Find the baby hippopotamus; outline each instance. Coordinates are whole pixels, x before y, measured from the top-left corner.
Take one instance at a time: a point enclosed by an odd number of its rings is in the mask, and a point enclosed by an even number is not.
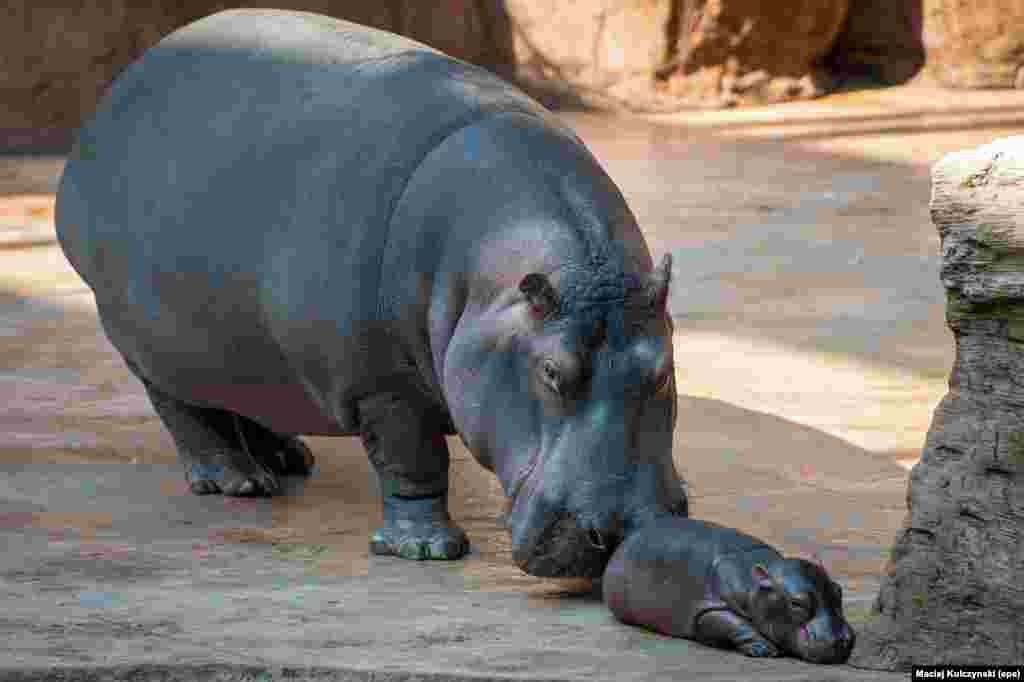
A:
[[[603,579],[604,600],[617,619],[625,623],[646,627],[667,635],[692,639],[715,646],[735,647],[749,656],[765,657],[789,654],[814,663],[843,663],[849,658],[856,636],[843,616],[841,587],[819,565],[802,559],[786,558],[765,542],[736,530],[713,523],[677,516],[663,516],[633,532],[622,542],[608,564]]]

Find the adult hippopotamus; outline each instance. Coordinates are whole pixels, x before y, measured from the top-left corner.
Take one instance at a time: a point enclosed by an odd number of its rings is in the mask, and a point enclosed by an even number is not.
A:
[[[623,533],[661,512],[686,514],[686,494],[670,457],[675,406],[670,316],[666,312],[670,259],[655,268],[642,235],[619,190],[576,136],[540,105],[491,73],[399,36],[315,14],[266,10],[232,10],[208,16],[171,34],[123,71],[80,134],[63,174],[56,208],[59,239],[68,259],[93,290],[103,328],[144,388],[175,442],[193,493],[273,494],[282,474],[308,472],[313,460],[297,434],[360,436],[383,485],[384,525],[372,538],[371,551],[410,558],[455,559],[469,550],[465,533],[448,517],[448,435],[456,434],[504,486],[515,562],[526,572],[542,576],[599,576]]]
[[[855,634],[843,616],[841,587],[831,580],[821,565],[801,559],[783,557],[775,548],[743,532],[709,522],[667,515],[634,532],[622,542],[610,560],[602,582],[604,600],[616,618],[628,624],[644,626],[669,635],[693,639],[713,645],[737,648],[751,657],[777,656],[786,653],[817,663],[837,663],[847,661],[855,641]]]

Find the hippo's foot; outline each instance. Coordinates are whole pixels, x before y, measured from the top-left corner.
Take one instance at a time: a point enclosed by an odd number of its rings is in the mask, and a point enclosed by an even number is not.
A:
[[[270,496],[280,491],[280,483],[276,475],[260,466],[250,458],[237,451],[224,451],[206,452],[197,457],[184,453],[179,449],[179,457],[185,465],[186,479],[193,494],[202,495],[221,493],[230,496],[253,497]]]
[[[198,495],[221,493],[231,496],[270,496],[280,491],[279,474],[254,457],[250,450],[242,441],[242,432],[263,429],[254,423],[224,410],[200,407],[181,401],[143,379],[151,403],[175,442],[191,491]],[[245,422],[252,425],[254,429],[239,426]]]
[[[447,495],[442,495],[423,498],[405,498],[397,496],[386,496],[384,500],[385,524],[371,536],[370,549],[372,553],[380,555],[392,555],[411,560],[452,560],[461,558],[470,550],[467,534],[449,518],[447,511]]]
[[[734,647],[745,655],[753,657],[777,657],[782,655],[780,649],[757,630],[750,621],[736,613],[726,609],[719,608],[707,611],[700,615],[696,624],[696,635],[698,640],[714,646]]]
[[[414,560],[449,560],[461,558],[470,550],[466,533],[451,520],[447,508],[449,454],[442,429],[443,417],[434,410],[407,396],[385,392],[365,397],[358,404],[363,444],[380,480],[383,493],[384,525],[371,536],[370,552],[381,555],[392,555]]]

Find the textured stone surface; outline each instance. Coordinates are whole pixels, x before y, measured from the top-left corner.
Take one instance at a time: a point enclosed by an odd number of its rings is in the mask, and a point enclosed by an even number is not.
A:
[[[922,0],[851,0],[845,24],[825,62],[831,71],[842,79],[863,79],[884,83],[902,83],[916,75],[925,62],[925,52],[922,40]]]
[[[14,20],[0,22],[0,95],[5,105],[0,115],[0,128],[25,128],[77,126],[84,115],[88,116],[109,81],[139,54],[174,29],[213,12],[236,7],[263,7],[270,4],[277,8],[318,12],[402,33],[463,59],[487,66],[511,63],[511,39],[499,0],[449,0],[427,3],[420,0],[381,0],[369,3],[358,0],[275,0],[271,3],[256,1],[183,0],[175,3],[134,3],[127,0],[100,0],[71,6],[64,3],[18,3],[16,11],[4,14]]]
[[[920,463],[912,470],[908,490],[908,516],[896,540],[874,611],[873,621],[855,651],[853,663],[867,667],[906,668],[912,664],[1019,664],[1024,658],[1024,492],[1024,212],[1024,136],[1002,139],[974,150],[949,154],[933,170],[932,217],[942,239],[942,282],[947,292],[947,319],[957,344],[949,391],[936,409]]]
[[[727,102],[776,101],[820,95],[828,89],[831,79],[820,63],[830,50],[844,24],[849,6],[849,0],[795,0],[785,3],[765,3],[758,0],[681,0],[676,15],[678,33],[670,66],[662,70],[666,91],[677,96],[705,98],[724,98]]]
[[[960,88],[1003,88],[1024,87],[1022,67],[1024,63],[1024,32],[1020,29],[1024,18],[1024,0],[924,0],[924,38],[928,53],[928,71],[944,85]]]
[[[663,64],[668,52],[667,28],[674,0],[506,0],[513,31],[517,75],[529,83],[561,83],[582,91],[582,95],[619,97],[650,90],[655,70]]]
[[[916,74],[928,48],[928,69],[940,82],[955,87],[1024,87],[1024,35],[1016,29],[1024,18],[1024,0],[793,0],[783,3],[742,0],[386,0],[370,3],[353,0],[275,0],[274,7],[318,12],[402,33],[454,55],[519,79],[547,103],[580,103],[645,111],[777,101],[820,96],[848,78],[897,83]],[[175,3],[132,3],[127,0],[101,0],[72,6],[49,3],[16,3],[0,26],[0,96],[6,104],[0,114],[0,130],[75,126],[90,112],[109,81],[138,54],[168,32],[206,14],[228,8],[267,5],[255,0],[185,0]]]

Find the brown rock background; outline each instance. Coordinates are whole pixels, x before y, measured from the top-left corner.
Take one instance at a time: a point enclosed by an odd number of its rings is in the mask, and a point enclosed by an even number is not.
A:
[[[963,88],[1024,88],[1024,0],[925,0],[924,25],[924,37],[928,55],[928,71],[940,82],[950,87]]]
[[[649,97],[655,71],[664,64],[671,40],[667,28],[675,0],[505,0],[512,28],[516,76],[527,84],[542,89],[572,88],[582,99],[598,104],[607,101],[627,102],[632,96]]]
[[[921,0],[852,0],[846,22],[824,62],[829,70],[844,77],[886,83],[903,83],[918,73],[925,61],[925,47],[923,41],[923,9]]]
[[[90,112],[109,81],[139,54],[172,30],[203,16],[229,8],[269,6],[322,13],[402,33],[468,61],[495,68],[512,63],[511,44],[501,0],[373,0],[282,0],[248,2],[207,0],[179,0],[173,3],[154,0],[99,0],[77,3],[14,1],[0,23],[0,100],[5,104],[0,111],[0,128],[74,127]]]
[[[107,0],[85,3],[11,1],[0,24],[0,98],[0,129],[72,128],[91,112],[99,93],[126,64],[168,32],[202,16],[227,8],[268,6],[318,12],[402,33],[509,77],[514,77],[548,104],[572,103],[649,111],[694,106],[722,106],[815,97],[847,82],[899,83],[913,77],[927,60],[927,71],[942,84],[961,87],[1024,87],[1024,0],[790,0],[772,3],[754,0],[282,0],[269,3],[234,0],[182,0],[178,2]]]
[[[830,51],[847,17],[850,0],[798,0],[770,5],[759,0],[689,0],[681,5],[678,17],[679,32],[670,66],[662,69],[660,74],[666,93],[687,98],[725,98],[723,103],[773,101],[819,95],[829,89],[830,78],[821,63]]]

